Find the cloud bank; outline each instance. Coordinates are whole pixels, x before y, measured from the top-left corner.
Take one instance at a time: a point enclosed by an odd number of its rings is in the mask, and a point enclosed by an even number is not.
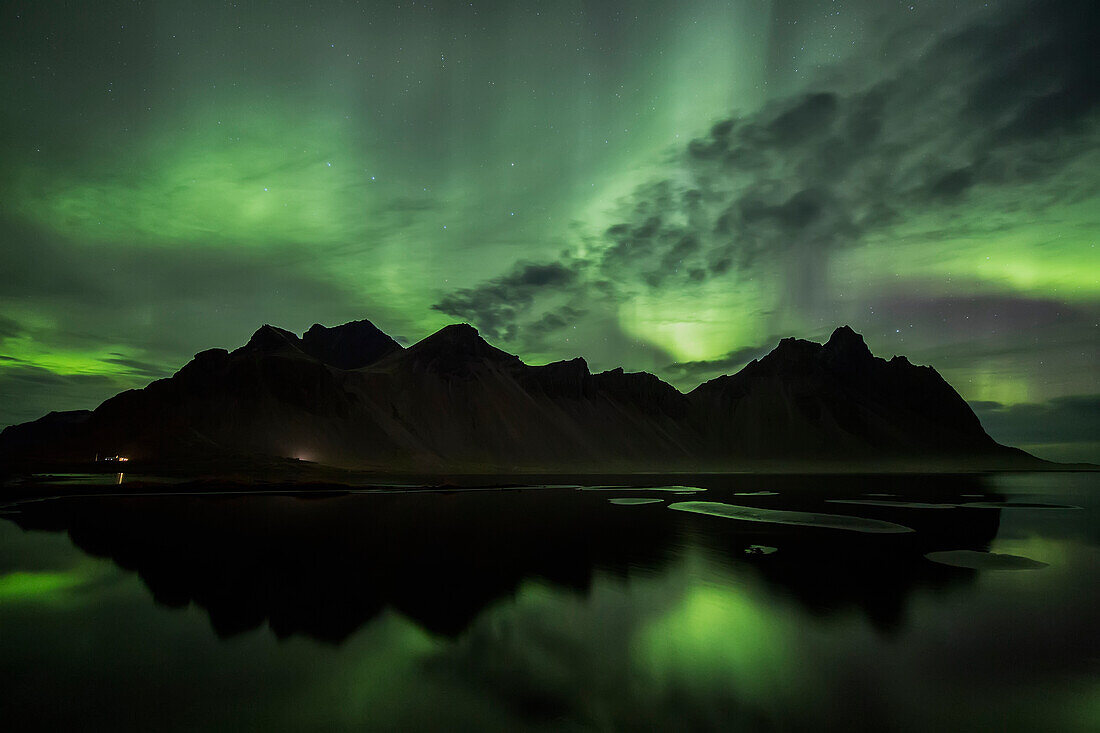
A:
[[[544,349],[548,339],[578,324],[573,314],[621,313],[631,301],[714,303],[718,291],[730,294],[728,320],[757,319],[766,324],[751,337],[710,347],[711,359],[676,359],[675,348],[666,351],[669,360],[702,377],[705,360],[725,367],[754,351],[769,338],[852,312],[852,297],[870,297],[865,293],[837,293],[836,258],[847,251],[886,270],[900,242],[915,235],[945,259],[956,257],[959,239],[992,241],[1019,225],[1096,197],[1100,182],[1095,171],[1100,80],[1093,45],[1096,12],[1089,2],[1013,2],[991,22],[976,22],[939,35],[912,61],[859,88],[819,84],[800,94],[771,102],[754,113],[722,119],[673,154],[664,177],[639,186],[622,202],[615,221],[558,262],[521,262],[498,277],[443,295],[434,308],[474,324],[519,349]],[[980,270],[958,272],[958,291],[1004,289],[1002,283],[983,284]],[[994,296],[1026,304],[1034,292],[995,292]],[[909,261],[898,265],[898,278],[919,277]],[[831,70],[830,80],[847,78],[842,68]],[[644,328],[634,334],[645,341]]]

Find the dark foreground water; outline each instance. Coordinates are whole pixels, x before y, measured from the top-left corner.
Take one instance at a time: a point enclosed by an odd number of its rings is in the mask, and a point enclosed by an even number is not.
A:
[[[877,478],[798,477],[680,479],[703,491],[551,487],[486,491],[370,493],[317,496],[99,496],[27,502],[4,507],[0,529],[0,717],[6,730],[744,730],[1100,730],[1100,475],[1032,474],[973,478],[921,476]]]

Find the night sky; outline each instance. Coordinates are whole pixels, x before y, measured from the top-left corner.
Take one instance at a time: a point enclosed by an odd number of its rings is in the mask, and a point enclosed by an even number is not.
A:
[[[264,322],[294,330],[367,318],[406,344],[452,322],[469,321],[490,341],[533,364],[585,355],[592,369],[650,370],[684,390],[766,353],[785,335],[822,340],[840,323],[853,325],[877,354],[932,364],[971,402],[993,437],[1055,459],[1100,460],[1100,144],[1100,76],[1094,44],[1099,23],[1093,0],[976,1],[800,0],[400,3],[35,2],[4,3],[0,27],[0,425],[33,419],[52,409],[90,408],[116,392],[172,373],[200,349],[241,345]]]

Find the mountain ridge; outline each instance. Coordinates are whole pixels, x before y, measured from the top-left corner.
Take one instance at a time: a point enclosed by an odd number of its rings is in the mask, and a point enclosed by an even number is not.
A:
[[[450,324],[406,349],[366,319],[329,328],[316,323],[301,336],[265,323],[237,350],[211,349],[200,352],[172,376],[109,398],[93,411],[56,414],[0,431],[0,458],[7,460],[88,460],[89,455],[119,455],[148,461],[219,456],[289,457],[336,465],[384,470],[485,471],[546,470],[739,470],[757,461],[867,462],[876,460],[975,459],[984,466],[1040,461],[992,440],[962,397],[931,367],[913,365],[904,356],[886,360],[873,355],[862,336],[846,325],[836,329],[824,345],[790,337],[734,374],[715,377],[685,394],[653,374],[615,369],[593,374],[583,357],[533,366],[485,341],[470,324]]]

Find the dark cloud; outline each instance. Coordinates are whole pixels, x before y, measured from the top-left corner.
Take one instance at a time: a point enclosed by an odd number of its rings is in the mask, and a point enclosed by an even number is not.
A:
[[[545,313],[541,318],[525,326],[524,331],[536,337],[575,327],[579,319],[585,316],[588,311],[568,306],[564,306],[557,310]]]
[[[673,384],[683,390],[689,391],[703,382],[718,376],[735,373],[752,360],[761,358],[771,351],[779,340],[778,337],[768,345],[750,346],[733,350],[716,359],[678,362],[667,365],[662,371]]]
[[[23,327],[18,322],[0,315],[0,339],[20,336],[24,331]]]
[[[118,356],[105,358],[101,361],[126,368],[130,373],[155,379],[168,376],[176,370],[173,368],[168,368],[164,366],[140,360]]]
[[[930,198],[952,201],[964,194],[974,184],[974,171],[970,168],[959,168],[946,173],[930,184],[928,188],[928,194]]]
[[[826,91],[806,94],[776,116],[764,128],[766,141],[778,147],[807,144],[830,133],[838,112],[838,100],[835,94]]]
[[[655,288],[684,260],[672,252],[686,237],[697,243],[697,258],[682,270],[698,282],[700,271],[716,275],[750,269],[761,262],[808,251],[827,251],[859,244],[868,233],[924,212],[928,207],[960,205],[974,188],[1037,183],[1059,185],[1057,178],[1096,130],[1092,116],[1100,94],[1089,28],[1096,30],[1091,3],[1031,3],[1016,4],[993,23],[977,24],[945,36],[894,75],[858,90],[812,91],[773,102],[755,114],[724,120],[712,126],[708,135],[690,142],[681,161],[690,182],[682,193],[668,181],[640,188],[625,207],[626,220],[607,229],[608,247],[600,264],[606,277],[632,277]],[[799,286],[821,281],[822,260],[803,256],[809,275],[790,274]],[[1061,190],[1029,204],[1036,207],[1060,198]],[[1050,111],[1042,124],[1030,120],[1043,109]],[[1028,134],[1008,134],[1026,128]]]
[[[691,141],[677,158],[677,175],[641,186],[623,204],[620,221],[608,227],[588,258],[584,274],[609,284],[622,300],[638,289],[677,287],[688,290],[711,278],[750,277],[757,266],[779,269],[788,307],[813,315],[828,305],[824,285],[830,253],[865,242],[867,235],[937,208],[948,210],[946,229],[932,239],[958,237],[968,226],[995,227],[996,223],[971,221],[964,206],[975,190],[1042,183],[1045,192],[1017,205],[1041,208],[1068,195],[1082,196],[1080,181],[1060,179],[1077,152],[1095,140],[1092,112],[1100,95],[1090,31],[1096,28],[1092,3],[1023,2],[1010,5],[991,22],[974,23],[931,40],[921,55],[879,80],[857,89],[816,89],[770,103],[756,113],[716,122],[705,137]],[[492,334],[514,334],[510,321],[531,305],[533,289],[511,281],[515,274],[446,296],[437,308],[488,325]]]
[[[953,54],[971,53],[983,70],[971,93],[968,109],[978,119],[991,119],[997,123],[997,133],[1005,138],[1036,137],[1069,130],[1095,110],[1100,100],[1100,66],[1096,62],[1094,44],[1100,22],[1095,3],[1084,0],[1068,0],[1058,3],[1026,3],[1015,21],[990,29],[973,28],[945,42],[945,50]]]
[[[1043,403],[1026,403],[1010,405],[987,401],[970,403],[989,434],[1002,443],[1034,448],[1041,458],[1100,462],[1100,394],[1063,396]],[[1045,457],[1044,448],[1051,452]]]
[[[541,264],[520,262],[505,274],[474,288],[460,290],[447,295],[439,303],[432,305],[433,309],[471,322],[479,328],[487,338],[511,340],[516,334],[517,320],[529,307],[538,295],[545,291],[560,291],[573,285],[577,277],[575,269],[560,263],[547,263]]]
[[[118,379],[102,375],[60,375],[46,369],[26,364],[21,364],[0,368],[0,403],[4,407],[0,426],[20,423],[36,419],[53,410],[90,409],[122,389],[144,385],[149,379]]]

